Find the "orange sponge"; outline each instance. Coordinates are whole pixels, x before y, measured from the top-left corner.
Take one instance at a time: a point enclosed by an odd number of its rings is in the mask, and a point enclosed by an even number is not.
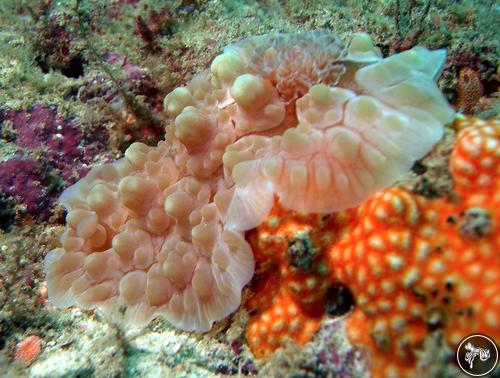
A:
[[[270,259],[275,264],[273,290],[290,294],[290,258],[290,246],[306,238],[314,252],[313,266],[315,278],[320,278],[321,287],[340,282],[351,290],[356,302],[356,308],[346,321],[346,332],[353,344],[371,351],[371,370],[374,377],[409,377],[418,375],[416,364],[417,351],[421,350],[426,335],[433,330],[442,329],[445,340],[453,349],[464,336],[473,333],[484,333],[496,339],[500,339],[500,201],[497,176],[500,165],[500,124],[496,121],[468,120],[457,120],[459,128],[467,125],[458,135],[455,148],[451,156],[450,168],[456,184],[457,200],[446,199],[430,200],[399,188],[392,188],[378,193],[358,208],[326,217],[288,213],[276,207],[263,225],[250,235],[249,239],[256,253],[256,260],[260,266]],[[280,296],[269,304],[271,312],[278,301],[288,306],[291,300],[302,309],[306,309],[304,298],[311,297],[310,307],[320,311],[325,301],[324,291],[318,288],[314,297],[307,290],[299,296],[286,295],[287,302]],[[252,338],[262,322],[262,313],[251,319],[247,334],[253,350]],[[297,312],[298,320],[305,325],[304,315],[315,321],[322,315],[318,312]],[[288,332],[287,336],[303,345],[305,335]],[[265,353],[256,353],[263,357],[282,344],[266,345]],[[301,283],[307,282],[309,271],[300,271]],[[269,288],[259,287],[257,297],[262,297]],[[318,273],[328,271],[327,279]],[[288,237],[286,243],[280,239]]]

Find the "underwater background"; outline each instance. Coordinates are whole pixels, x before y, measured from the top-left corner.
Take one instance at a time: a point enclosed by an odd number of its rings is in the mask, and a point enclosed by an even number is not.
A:
[[[291,34],[317,30],[334,34],[348,43],[356,32],[366,32],[385,58],[421,46],[431,49],[447,49],[446,60],[437,85],[460,118],[445,127],[443,139],[395,185],[419,196],[414,203],[438,211],[455,211],[454,205],[471,194],[455,187],[449,165],[458,135],[468,127],[483,129],[493,147],[485,150],[493,160],[492,187],[484,206],[466,206],[484,211],[468,213],[462,206],[451,222],[458,222],[465,249],[475,253],[500,246],[498,202],[500,151],[499,100],[499,31],[500,7],[496,1],[401,0],[257,1],[63,0],[20,1],[0,0],[0,377],[216,377],[229,376],[288,377],[352,377],[389,376],[390,371],[372,367],[396,359],[395,376],[464,377],[455,362],[454,349],[445,340],[455,319],[439,306],[427,306],[418,342],[387,346],[385,336],[367,332],[360,317],[359,335],[347,334],[345,324],[361,299],[346,286],[333,285],[321,295],[322,314],[304,315],[316,332],[305,339],[285,341],[264,356],[249,345],[248,323],[255,320],[255,296],[275,289],[261,283],[268,263],[256,257],[256,276],[242,291],[242,307],[214,325],[208,333],[184,332],[173,327],[162,317],[156,318],[143,328],[133,329],[96,311],[78,308],[56,309],[49,300],[44,260],[49,251],[59,246],[66,222],[66,209],[57,201],[63,191],[88,174],[92,167],[122,158],[126,149],[135,141],[154,146],[163,138],[168,117],[163,98],[177,87],[187,85],[196,74],[208,68],[225,46],[248,37],[278,32]],[[498,248],[479,267],[479,276],[492,280],[472,288],[494,309],[499,309],[500,261]],[[500,334],[500,313],[489,316],[470,310],[470,317],[482,325],[477,329],[497,338]],[[287,244],[288,252],[299,254],[297,266],[312,263],[302,256],[309,243],[299,238]],[[459,303],[453,290],[447,298],[436,295],[443,302]],[[456,265],[454,273],[467,275],[467,265]],[[296,224],[318,221],[294,217]],[[248,239],[271,228],[252,231]],[[404,357],[388,355],[386,347],[394,354],[401,350]],[[439,206],[424,202],[443,199]],[[343,222],[340,218],[332,220],[336,227]],[[351,316],[351,332],[356,323]],[[408,232],[421,232],[410,227]]]

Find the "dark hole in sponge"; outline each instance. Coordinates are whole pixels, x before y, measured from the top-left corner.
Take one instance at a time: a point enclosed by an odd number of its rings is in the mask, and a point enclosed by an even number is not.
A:
[[[326,312],[328,316],[332,317],[336,317],[341,316],[349,312],[354,308],[355,304],[355,300],[353,295],[349,288],[343,285],[339,284],[335,284],[330,287],[327,292],[326,297]]]

